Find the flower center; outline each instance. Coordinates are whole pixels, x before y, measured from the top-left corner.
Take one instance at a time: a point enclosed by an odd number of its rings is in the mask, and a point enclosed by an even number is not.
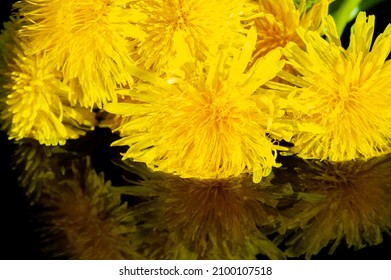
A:
[[[176,12],[174,20],[174,25],[176,29],[180,29],[182,30],[187,28],[189,21],[188,22],[189,11],[185,9],[180,9],[182,10],[176,10]]]
[[[204,106],[204,113],[207,120],[208,124],[215,127],[219,131],[226,129],[230,127],[231,117],[234,115],[235,107],[232,102],[220,96],[216,96],[206,100],[206,104]]]

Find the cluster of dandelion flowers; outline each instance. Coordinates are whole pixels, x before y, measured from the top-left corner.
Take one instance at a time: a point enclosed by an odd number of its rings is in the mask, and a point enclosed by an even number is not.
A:
[[[143,0],[139,1],[131,1],[128,5],[128,9],[130,14],[129,20],[138,31],[131,40],[133,48],[132,56],[137,64],[142,68],[159,73],[167,69],[169,62],[184,57],[193,57],[199,60],[203,60],[207,55],[209,48],[217,42],[221,42],[222,37],[231,37],[236,35],[241,28],[239,19],[239,15],[243,4],[243,0]]]
[[[284,54],[289,62],[301,75],[280,74],[285,79],[296,86],[289,89],[290,98],[289,102],[288,116],[297,123],[298,132],[292,140],[294,147],[292,151],[296,152],[300,157],[307,158],[327,159],[333,161],[343,161],[358,158],[368,158],[381,155],[390,151],[391,129],[391,112],[390,108],[391,100],[391,63],[387,58],[391,49],[391,25],[387,27],[383,33],[379,35],[371,48],[374,29],[374,16],[366,17],[366,13],[360,12],[357,17],[351,33],[349,47],[345,50],[341,45],[334,21],[330,15],[326,20],[327,24],[326,41],[316,32],[301,30],[300,35],[305,45],[305,51],[293,43],[286,46]]]
[[[133,82],[132,78],[126,69],[132,62],[129,51],[130,45],[126,37],[135,32],[132,25],[128,24],[124,6],[124,1],[120,0],[34,0],[30,1],[24,0],[16,3],[14,7],[23,19],[20,35],[31,43],[27,53],[32,54],[44,53],[45,67],[48,71],[56,70],[62,72],[64,82],[71,85],[80,86],[81,90],[71,92],[68,97],[72,105],[78,104],[84,107],[92,108],[96,106],[101,107],[105,102],[118,100],[114,89],[118,86],[125,86]]]
[[[84,134],[86,130],[92,130],[95,124],[95,115],[87,109],[71,105],[67,98],[74,90],[63,82],[61,73],[52,69],[47,64],[42,54],[28,55],[29,44],[20,39],[17,34],[20,24],[19,19],[12,18],[10,22],[5,23],[5,29],[0,36],[0,45],[4,51],[0,69],[3,76],[1,82],[0,95],[1,110],[0,117],[2,130],[6,131],[10,139],[20,140],[26,138],[37,139],[41,144],[50,145],[64,144],[67,139],[75,139]]]
[[[283,214],[287,219],[287,226],[296,232],[286,240],[287,249],[285,252],[288,257],[297,257],[303,255],[308,259],[312,256],[318,254],[321,249],[329,246],[329,251],[331,255],[344,239],[347,246],[360,249],[368,245],[376,245],[382,242],[382,234],[391,231],[391,158],[389,154],[369,160],[358,160],[342,162],[333,162],[314,160],[302,161],[297,169],[299,180],[300,191],[304,191],[308,195],[322,195],[324,199],[316,203],[303,200],[297,203]]]
[[[138,181],[131,181],[132,185],[123,187],[114,187],[123,194],[146,200],[131,208],[138,220],[140,235],[156,236],[154,238],[140,241],[139,250],[149,258],[168,259],[176,258],[185,259],[255,259],[256,254],[263,254],[273,259],[283,259],[284,255],[259,229],[266,228],[270,232],[276,229],[279,225],[279,214],[276,208],[279,199],[282,195],[266,179],[256,185],[249,174],[228,179],[208,179],[185,178],[161,172],[152,172],[142,163],[125,161],[122,165],[132,173],[142,178]]]
[[[50,184],[50,190],[41,196],[36,205],[43,208],[38,218],[42,224],[42,234],[45,250],[55,256],[73,259],[142,259],[141,255],[136,253],[132,244],[132,238],[135,227],[134,219],[129,211],[126,203],[122,203],[120,194],[111,192],[111,181],[105,181],[103,173],[97,174],[91,165],[89,157],[79,157],[69,161],[62,173],[56,173],[55,179],[50,181],[46,180],[45,184]]]
[[[322,20],[327,14],[328,4],[329,0],[319,0],[308,8],[305,1],[301,1],[297,4],[291,0],[284,0],[280,1],[266,0],[257,1],[247,0],[248,11],[243,16],[244,22],[248,22],[247,25],[252,25],[256,27],[257,33],[257,40],[256,47],[253,54],[254,60],[258,59],[274,49],[280,47],[284,47],[290,42],[294,42],[300,45],[303,45],[297,31],[299,27],[309,30],[320,32],[322,24]]]
[[[279,72],[284,65],[280,60],[281,50],[277,49],[256,62],[250,69],[246,70],[250,60],[255,40],[254,29],[251,29],[248,39],[241,50],[219,49],[204,62],[188,63],[183,68],[185,78],[172,77],[165,80],[157,78],[147,72],[138,71],[141,81],[125,94],[140,103],[110,103],[103,108],[110,113],[133,117],[119,128],[122,138],[112,145],[128,145],[129,149],[124,154],[124,159],[129,158],[146,163],[150,168],[187,177],[194,177],[203,179],[222,178],[239,175],[243,172],[253,173],[254,182],[259,182],[263,176],[267,176],[276,164],[276,151],[280,148],[269,140],[267,133],[273,133],[273,118],[282,112],[273,106],[273,95],[256,91]]]

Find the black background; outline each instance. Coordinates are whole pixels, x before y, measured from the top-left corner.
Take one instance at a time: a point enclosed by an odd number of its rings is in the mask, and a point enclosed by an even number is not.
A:
[[[0,259],[17,260],[25,259],[29,260],[34,259],[49,259],[49,257],[40,252],[39,238],[35,230],[35,226],[31,221],[31,208],[26,200],[22,190],[18,186],[15,172],[10,168],[10,162],[14,147],[14,144],[10,142],[4,132],[0,132],[0,170],[1,174],[0,199]],[[379,245],[366,248],[356,251],[349,249],[343,244],[339,247],[333,255],[327,255],[327,247],[311,259],[357,260],[355,259],[384,259],[391,260],[391,240],[388,235],[384,235],[384,242]],[[107,166],[108,159],[113,152],[109,146],[110,142],[105,139],[113,137],[108,130],[98,129],[89,136],[95,140],[96,151],[99,151],[99,160],[93,160],[93,163],[98,172],[110,170],[113,167]],[[390,14],[391,10],[385,0],[384,2],[367,11],[367,14],[376,14],[376,25],[375,33],[377,34],[383,31],[387,24],[391,22]],[[6,21],[10,13],[13,0],[1,0],[1,22]],[[341,39],[346,42],[348,36],[350,23]],[[107,178],[115,181],[116,178]],[[107,156],[102,158],[102,154]]]

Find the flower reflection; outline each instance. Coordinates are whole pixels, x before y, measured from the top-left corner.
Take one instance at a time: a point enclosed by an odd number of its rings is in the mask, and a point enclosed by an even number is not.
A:
[[[133,217],[129,211],[126,203],[121,202],[121,195],[110,190],[112,182],[105,180],[103,173],[97,174],[93,167],[89,156],[70,152],[60,147],[49,147],[41,145],[37,142],[25,142],[24,144],[20,144],[15,154],[14,167],[20,172],[19,181],[22,187],[24,187],[34,207],[34,220],[38,226],[38,230],[41,235],[42,251],[55,258],[83,259],[142,259],[141,255],[137,254],[133,249],[132,236],[135,230],[135,225]]]
[[[295,232],[284,241],[287,246],[286,253],[288,257],[296,257],[304,255],[308,259],[317,254],[323,248],[329,246],[329,254],[332,254],[342,241],[346,242],[347,246],[357,250],[369,245],[377,245],[383,241],[382,233],[391,230],[391,154],[366,161],[361,160],[333,163],[333,162],[313,160],[301,161],[296,169],[298,176],[298,183],[295,187],[295,191],[303,192],[309,197],[316,195],[322,195],[324,199],[316,203],[303,199],[298,202],[291,208],[284,211],[284,215],[287,219],[287,228]]]
[[[272,259],[281,259],[285,258],[281,251],[268,238],[266,234],[277,230],[280,224],[280,216],[276,206],[283,194],[270,184],[271,175],[260,183],[253,183],[251,175],[242,176],[225,179],[218,179],[204,180],[192,178],[184,178],[161,172],[151,172],[142,164],[128,162],[126,168],[144,180],[135,181],[129,186],[116,189],[123,193],[135,197],[147,199],[131,209],[138,218],[140,236],[144,236],[140,243],[140,249],[147,258],[158,259],[255,259],[257,254],[262,254]]]

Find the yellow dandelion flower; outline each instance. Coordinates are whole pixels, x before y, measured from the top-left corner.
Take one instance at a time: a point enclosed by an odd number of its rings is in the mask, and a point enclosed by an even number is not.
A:
[[[3,57],[6,67],[1,66],[1,71],[4,75],[0,85],[1,94],[0,99],[1,108],[0,119],[2,123],[1,128],[7,132],[10,139],[20,140],[24,138],[32,138],[38,140],[41,144],[50,145],[64,144],[67,139],[75,139],[84,134],[86,130],[94,129],[95,117],[91,111],[77,106],[71,107],[67,99],[72,90],[69,86],[64,83],[59,72],[49,70],[42,55],[24,55],[29,46],[17,37],[16,22],[12,21],[6,24],[5,29],[0,36],[1,47],[4,47]],[[11,37],[11,41],[4,40]]]
[[[293,0],[284,0],[280,1],[266,0],[258,0],[256,5],[252,0],[247,0],[253,3],[249,5],[252,9],[251,13],[245,15],[244,19],[256,27],[257,33],[257,42],[253,56],[254,60],[258,59],[273,49],[280,47],[285,47],[288,42],[295,42],[302,46],[301,40],[296,30],[300,27],[310,30],[315,30],[320,31],[322,19],[327,15],[329,0],[319,0],[307,10],[306,1],[298,1],[300,2],[297,6]]]
[[[99,108],[108,101],[116,101],[115,87],[132,83],[132,78],[126,70],[127,65],[132,64],[129,51],[129,43],[125,37],[133,28],[123,20],[124,5],[123,0],[24,0],[16,3],[15,7],[24,19],[24,24],[20,34],[31,42],[28,52],[32,54],[43,53],[49,71],[58,70],[63,73],[64,83],[73,82],[79,83],[82,90],[72,92],[69,98],[72,105],[79,104],[84,107],[93,108],[96,104]]]
[[[45,248],[46,251],[54,256],[75,259],[141,259],[141,255],[136,253],[132,244],[132,236],[135,229],[133,218],[127,208],[127,204],[122,202],[119,194],[110,191],[111,183],[104,179],[103,173],[97,174],[91,166],[89,158],[81,160],[73,160],[71,166],[67,166],[63,174],[58,174],[55,180],[51,181],[51,191],[39,200],[39,204],[44,210],[40,215],[42,219]]]
[[[192,56],[198,59],[204,59],[210,46],[220,41],[221,37],[237,31],[236,29],[240,29],[240,22],[238,16],[244,0],[142,0],[140,1],[130,1],[129,7],[130,13],[133,17],[129,19],[141,31],[137,34],[144,34],[133,39],[134,51],[134,59],[141,68],[158,72],[165,69],[170,59],[186,56]]]
[[[371,48],[374,29],[374,16],[367,17],[362,11],[357,17],[350,39],[350,44],[347,49],[343,49],[332,17],[327,17],[327,34],[328,40],[323,39],[318,33],[301,31],[300,35],[307,49],[303,50],[294,44],[290,44],[285,50],[285,55],[289,62],[301,75],[297,77],[281,73],[281,77],[297,87],[291,88],[289,116],[298,123],[298,132],[292,141],[295,146],[292,151],[304,158],[328,159],[332,161],[343,161],[358,158],[368,158],[380,155],[390,151],[391,130],[391,112],[389,104],[391,104],[391,62],[386,60],[391,48],[391,24],[386,28],[383,34],[379,35]]]
[[[140,242],[142,253],[149,257],[161,259],[189,258],[202,259],[255,259],[256,255],[261,253],[272,259],[283,259],[284,255],[280,251],[259,229],[266,229],[271,232],[277,228],[279,223],[279,216],[276,206],[281,195],[270,184],[271,177],[260,185],[252,182],[251,176],[236,177],[231,179],[211,180],[204,180],[180,177],[162,172],[149,172],[144,164],[125,162],[128,166],[126,168],[144,180],[133,182],[133,186],[121,187],[116,187],[121,193],[146,199],[146,202],[142,202],[133,208],[134,216],[138,217],[140,225],[140,235],[157,236],[156,239],[149,238]]]
[[[305,255],[307,259],[316,254],[324,247],[329,246],[329,254],[333,253],[343,239],[349,247],[360,249],[368,245],[376,245],[382,243],[382,232],[390,232],[391,226],[391,182],[390,178],[391,162],[391,157],[387,155],[369,161],[361,160],[333,163],[325,161],[309,160],[300,163],[298,170],[300,188],[310,195],[322,195],[325,199],[317,203],[307,202],[303,200],[294,205],[286,214],[288,218],[288,227],[296,229],[296,233],[286,241],[288,248],[286,252],[287,256],[294,257]]]
[[[275,159],[278,146],[273,144],[267,136],[273,123],[273,117],[279,113],[273,106],[272,97],[266,94],[257,93],[257,89],[277,74],[284,64],[279,59],[282,51],[278,50],[271,53],[248,70],[246,69],[251,57],[255,35],[252,31],[248,42],[244,46],[242,51],[238,51],[231,57],[231,50],[219,50],[215,56],[211,56],[205,63],[198,62],[184,68],[185,78],[181,79],[173,77],[166,80],[159,79],[146,72],[139,71],[138,76],[150,82],[140,82],[128,94],[134,99],[144,104],[125,103],[107,104],[104,109],[111,113],[133,117],[119,129],[123,138],[113,143],[113,145],[130,145],[124,157],[147,163],[150,168],[177,174],[184,177],[211,178],[226,178],[232,176],[237,176],[243,172],[250,172],[254,174],[254,181],[259,182],[262,176],[267,176],[273,167],[278,165]]]

